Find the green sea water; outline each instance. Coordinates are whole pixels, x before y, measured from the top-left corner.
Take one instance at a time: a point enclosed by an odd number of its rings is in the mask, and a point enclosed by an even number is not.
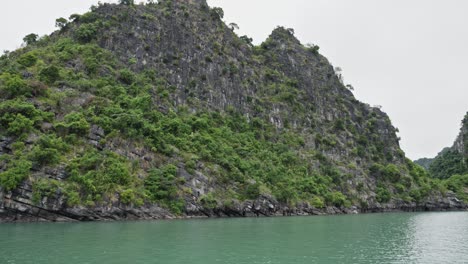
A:
[[[91,223],[38,223],[0,224],[0,263],[71,264],[97,263],[102,264],[114,263],[209,264],[219,263],[224,264],[280,264],[333,263],[468,263],[468,212],[449,212],[445,213],[398,213],[331,216],[219,219],[155,221]]]

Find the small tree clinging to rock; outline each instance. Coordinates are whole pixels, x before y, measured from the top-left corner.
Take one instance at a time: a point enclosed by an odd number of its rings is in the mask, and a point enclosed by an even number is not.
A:
[[[252,46],[253,46],[252,41],[253,43],[253,39],[245,35],[241,36],[240,39],[244,41],[247,45]]]
[[[230,27],[232,31],[240,29],[239,28],[239,26],[235,23],[230,23],[229,26]]]
[[[217,18],[222,19],[224,18],[224,12],[222,8],[218,7],[213,7],[211,10],[211,15],[213,18]]]
[[[78,14],[72,14],[71,16],[70,14],[69,20],[73,22],[74,21],[78,21],[78,19],[82,16]]]
[[[65,28],[68,22],[65,18],[61,17],[57,19],[56,18],[55,26],[59,28],[60,29],[61,29]]]
[[[119,4],[128,5],[134,5],[134,0],[119,0]]]
[[[23,39],[24,42],[28,45],[29,45],[36,42],[38,37],[38,35],[33,33],[26,35]]]

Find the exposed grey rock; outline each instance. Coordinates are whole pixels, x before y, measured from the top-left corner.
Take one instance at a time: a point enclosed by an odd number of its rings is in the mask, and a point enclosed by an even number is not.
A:
[[[214,208],[205,208],[200,201],[202,197],[214,191],[222,193],[240,187],[233,184],[227,186],[219,183],[202,162],[197,163],[195,171],[189,173],[180,160],[171,160],[178,164],[178,177],[185,180],[180,191],[186,206],[181,216],[176,216],[157,204],[146,204],[137,207],[120,203],[118,197],[109,197],[101,204],[93,206],[68,206],[65,195],[59,191],[39,199],[34,199],[32,183],[29,178],[17,189],[7,192],[0,189],[0,221],[82,221],[209,217],[237,217],[334,214],[368,212],[441,210],[463,210],[467,207],[452,194],[443,197],[434,195],[419,203],[394,200],[386,204],[377,204],[375,191],[378,179],[366,171],[373,161],[371,155],[356,157],[351,153],[361,135],[370,140],[376,137],[380,147],[379,152],[386,155],[387,161],[396,164],[405,164],[405,156],[399,154],[399,145],[395,130],[386,114],[379,109],[357,101],[349,90],[341,83],[332,66],[325,57],[305,49],[291,31],[281,27],[274,30],[261,48],[269,51],[259,55],[247,44],[243,42],[219,19],[213,19],[204,0],[174,1],[175,8],[167,15],[162,10],[141,6],[103,5],[95,11],[96,16],[114,22],[114,17],[126,13],[128,20],[114,24],[113,29],[99,28],[96,44],[112,53],[120,63],[138,73],[148,69],[157,69],[159,77],[163,78],[175,90],[167,98],[177,106],[187,106],[190,112],[205,111],[221,112],[233,108],[249,120],[259,117],[270,121],[279,132],[291,126],[304,136],[304,148],[325,156],[338,165],[341,173],[352,176],[346,182],[358,198],[369,203],[365,209],[355,206],[348,208],[329,207],[315,208],[308,203],[288,204],[279,202],[272,195],[264,194],[254,200],[218,202]],[[102,127],[91,125],[88,135],[84,137],[87,145],[102,150],[114,152],[136,163],[143,172],[159,166],[172,157],[164,157],[138,142],[117,137],[107,138]],[[304,110],[298,115],[294,104],[276,100],[262,100],[271,97],[272,92],[268,85],[281,81],[259,70],[265,65],[269,65],[273,71],[295,83],[298,92],[292,96]],[[78,91],[59,81],[57,90],[68,94],[57,107],[61,110],[56,118],[59,122],[68,113],[85,107],[96,98],[88,91]],[[69,177],[64,164],[53,167],[35,165],[30,178],[63,181]],[[346,119],[355,132],[344,131],[332,132],[326,130],[335,122]],[[0,141],[0,155],[11,153],[13,138],[3,137]],[[336,140],[334,148],[324,149],[318,136],[332,134]],[[78,72],[87,70],[82,60],[68,61],[69,70]],[[163,113],[168,113],[169,107],[161,103],[159,98],[154,97],[152,104]],[[69,31],[62,31],[60,36],[73,38],[78,23],[68,25]],[[191,4],[188,19],[178,5]],[[53,131],[53,125],[49,123],[42,123],[41,131]],[[31,134],[25,142],[30,145],[37,141],[37,135]],[[368,133],[366,126],[368,121],[374,121],[373,133]],[[110,77],[110,69],[101,68],[99,74]],[[356,192],[356,187],[360,182],[367,192]],[[311,168],[318,168],[321,163],[315,160],[310,163]],[[354,169],[344,166],[350,163],[356,165]],[[0,162],[0,171],[4,170],[5,165]],[[263,107],[264,111],[257,111],[255,107]],[[133,64],[127,64],[132,59],[137,61]],[[255,184],[255,180],[248,180],[249,184]]]

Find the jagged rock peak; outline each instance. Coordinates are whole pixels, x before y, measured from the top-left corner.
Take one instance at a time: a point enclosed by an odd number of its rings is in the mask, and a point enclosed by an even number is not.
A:
[[[280,42],[288,42],[290,41],[300,44],[300,41],[296,38],[294,34],[295,34],[294,29],[290,28],[286,28],[282,26],[277,26],[272,32],[269,37],[269,39]]]
[[[463,154],[468,157],[468,146],[466,146],[466,145],[468,141],[468,111],[465,115],[464,119],[462,121],[462,125],[460,131],[460,132],[452,147],[452,149],[457,151],[458,152]]]

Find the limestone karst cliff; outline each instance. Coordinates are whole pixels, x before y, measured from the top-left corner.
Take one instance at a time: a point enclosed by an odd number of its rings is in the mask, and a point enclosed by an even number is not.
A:
[[[400,149],[395,129],[385,113],[357,100],[342,83],[327,59],[320,54],[317,46],[303,46],[291,30],[278,26],[260,46],[254,46],[247,36],[240,37],[222,21],[223,13],[220,8],[210,8],[205,1],[166,1],[142,5],[103,4],[82,15],[74,15],[50,36],[28,39],[28,46],[2,56],[0,60],[0,218],[6,220],[72,220],[137,219],[185,216],[233,216],[310,214],[375,211],[457,209],[467,207],[453,193],[434,183],[423,169],[408,160]]]

